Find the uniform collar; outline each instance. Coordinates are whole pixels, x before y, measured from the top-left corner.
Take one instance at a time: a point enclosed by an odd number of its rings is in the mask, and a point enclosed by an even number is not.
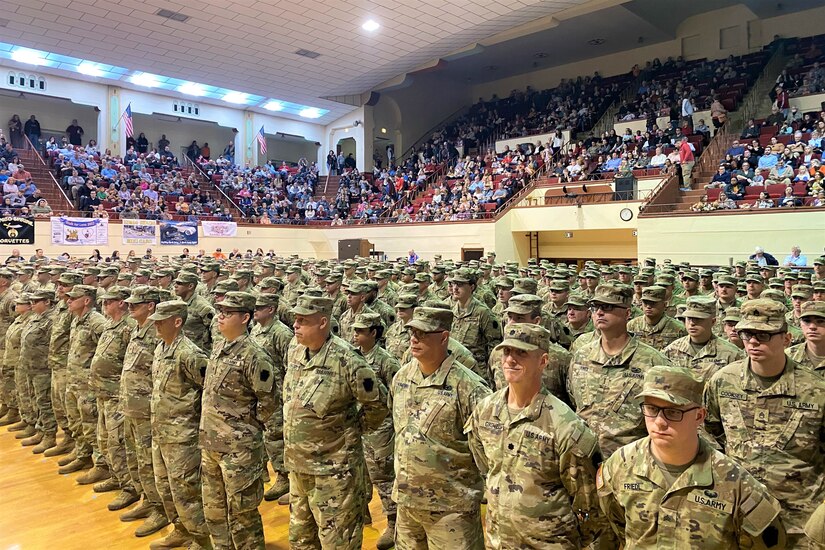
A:
[[[693,463],[675,481],[666,493],[671,493],[689,487],[709,487],[713,485],[713,473],[710,462],[711,454],[708,443],[699,435],[699,450]],[[637,460],[632,467],[634,475],[647,479],[664,489],[667,485],[664,475],[656,463],[650,446],[651,442],[649,436],[641,440],[639,444],[644,454],[643,459]]]
[[[416,365],[414,379],[417,383],[417,387],[437,387],[444,386],[448,375],[453,365],[454,359],[452,355],[448,354],[447,356],[435,372],[426,377],[425,378],[418,365],[418,361],[415,362]]]
[[[598,345],[598,353],[593,359],[594,361],[607,367],[620,366],[624,366],[634,354],[638,346],[639,342],[637,338],[631,335],[624,349],[616,356],[608,356],[603,349],[601,345],[601,336],[597,339]]]
[[[514,416],[509,415],[509,411],[505,412],[508,406],[509,387],[505,388],[500,394],[499,399],[495,402],[493,410],[493,415],[504,424],[511,426],[524,421],[535,422],[540,416],[548,394],[546,389],[543,385],[539,391],[533,398],[530,404]]]
[[[796,362],[791,358],[786,356],[786,360],[785,367],[779,379],[774,382],[770,387],[763,389],[750,367],[751,365],[751,359],[747,358],[741,377],[741,387],[748,391],[756,392],[759,397],[783,396],[796,396],[795,380]]]

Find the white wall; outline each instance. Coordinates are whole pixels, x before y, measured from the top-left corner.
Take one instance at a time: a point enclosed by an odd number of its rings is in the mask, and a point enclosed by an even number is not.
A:
[[[26,94],[24,98],[0,96],[0,122],[3,128],[4,133],[8,138],[8,127],[7,122],[13,114],[18,114],[23,123],[28,120],[31,114],[35,115],[40,123],[44,139],[51,134],[65,135],[65,130],[71,123],[71,119],[77,119],[79,124],[84,130],[82,141],[84,145],[91,139],[98,140],[98,112],[90,106],[73,103],[67,100]]]
[[[296,162],[301,158],[305,158],[310,162],[314,161],[318,156],[318,152],[319,146],[315,145],[315,142],[303,140],[300,141],[292,139],[280,139],[276,137],[267,136],[267,158],[280,161]],[[265,160],[259,158],[259,162]]]
[[[201,147],[207,142],[211,151],[211,158],[217,158],[229,141],[234,139],[234,135],[231,129],[209,122],[190,120],[182,117],[180,121],[175,122],[170,120],[162,119],[157,116],[140,114],[138,113],[133,115],[135,137],[144,132],[152,147],[156,147],[161,135],[165,134],[170,143],[170,150],[180,158],[183,153],[182,148],[186,148],[195,139]]]

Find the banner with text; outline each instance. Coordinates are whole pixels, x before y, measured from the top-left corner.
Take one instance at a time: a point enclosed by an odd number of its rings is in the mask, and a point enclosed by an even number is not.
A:
[[[108,242],[108,219],[103,218],[99,219],[60,217],[51,217],[51,240],[52,244],[66,245],[106,245]]]
[[[128,245],[157,245],[157,222],[153,220],[130,219],[132,220],[122,220],[122,243]]]
[[[198,241],[198,223],[194,221],[165,221],[160,223],[160,245],[197,245]]]
[[[10,217],[0,218],[0,244],[14,245],[25,244],[34,244],[35,240],[34,221],[34,217],[24,217],[12,216]]]
[[[236,237],[237,233],[237,222],[215,221],[202,221],[201,224],[203,231],[205,237]]]

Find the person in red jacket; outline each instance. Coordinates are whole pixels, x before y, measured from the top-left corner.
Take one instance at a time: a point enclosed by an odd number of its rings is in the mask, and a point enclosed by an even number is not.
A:
[[[681,170],[682,182],[681,189],[690,190],[691,186],[691,174],[695,163],[695,159],[687,136],[683,136],[679,146],[679,155]]]

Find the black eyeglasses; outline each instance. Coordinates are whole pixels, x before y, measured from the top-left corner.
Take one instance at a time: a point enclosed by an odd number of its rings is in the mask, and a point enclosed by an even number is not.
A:
[[[669,408],[661,407],[650,404],[643,403],[640,406],[642,414],[646,417],[652,418],[656,418],[659,414],[661,412],[666,420],[674,422],[678,422],[682,421],[685,413],[694,410],[701,408],[699,406],[684,410],[675,408]]]
[[[595,312],[601,310],[608,313],[614,311],[614,309],[628,309],[624,306],[611,304],[598,303],[590,305],[591,312]]]
[[[407,331],[408,335],[415,338],[417,340],[422,340],[425,336],[433,334],[439,334],[444,331],[423,331],[419,329],[413,328],[408,328]]]
[[[778,333],[761,332],[739,331],[738,333],[739,337],[743,342],[752,340],[752,338],[757,340],[760,343],[765,343],[771,340],[772,337]]]

